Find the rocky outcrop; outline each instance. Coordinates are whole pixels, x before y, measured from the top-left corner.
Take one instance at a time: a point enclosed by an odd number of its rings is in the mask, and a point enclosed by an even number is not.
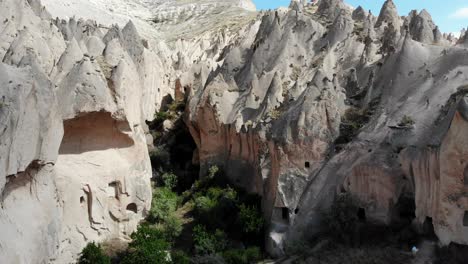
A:
[[[426,10],[422,10],[419,14],[412,13],[411,18],[409,25],[409,31],[413,38],[414,39],[420,42],[431,44],[435,42],[436,32],[435,33],[436,28],[435,24],[434,24],[430,15]],[[440,35],[439,40],[440,42]]]
[[[382,26],[383,25],[387,25],[392,24],[395,28],[399,28],[401,25],[400,17],[399,16],[396,5],[394,4],[393,0],[386,0],[381,10],[376,22],[375,26],[378,28]]]
[[[0,154],[0,186],[1,196],[0,229],[4,235],[0,238],[0,263],[72,263],[79,252],[88,242],[114,238],[126,240],[149,209],[151,201],[151,168],[147,152],[145,120],[151,119],[160,99],[170,91],[163,89],[159,58],[154,52],[148,50],[131,22],[121,30],[117,27],[108,30],[91,21],[77,20],[52,20],[39,1],[18,1],[8,0],[0,2],[0,20],[5,22],[0,26],[3,62],[0,66],[1,100],[0,107],[1,141]],[[17,251],[17,245],[21,245],[22,251]]]
[[[356,10],[353,15],[346,7],[335,9],[339,4],[335,1],[321,1],[316,14],[300,13],[294,7],[288,12],[266,12],[251,46],[243,44],[231,49],[219,70],[213,73],[204,86],[194,87],[189,109],[190,113],[187,122],[198,145],[202,169],[217,164],[225,167],[233,182],[262,195],[265,215],[270,220],[267,247],[272,255],[281,255],[286,244],[306,236],[311,236],[320,231],[322,210],[330,205],[337,193],[348,192],[356,196],[369,221],[385,224],[403,220],[399,210],[412,210],[406,207],[408,200],[416,206],[414,223],[421,226],[431,222],[442,243],[468,243],[462,239],[464,216],[463,188],[459,182],[464,172],[463,164],[455,166],[446,165],[454,170],[449,172],[440,160],[443,155],[444,164],[456,154],[464,157],[463,151],[447,146],[447,142],[461,142],[465,140],[452,134],[453,122],[466,122],[452,114],[455,103],[450,95],[459,93],[465,79],[461,51],[444,40],[426,12],[410,15],[407,19],[409,27],[405,28],[392,1],[387,1],[375,25],[373,15],[368,15],[364,21]],[[359,111],[369,119],[362,124],[348,116],[354,111]],[[360,127],[356,136],[346,140],[347,126],[352,125]],[[330,23],[329,10],[333,11],[334,21]],[[455,194],[457,202],[447,200]],[[444,176],[448,185],[439,183]],[[237,58],[251,58],[242,62]]]
[[[65,10],[62,1],[44,0],[55,15],[78,14],[93,21],[73,17],[52,19],[39,2],[5,0],[0,3],[0,54],[3,59],[0,70],[0,130],[0,189],[2,193],[0,219],[0,262],[71,262],[87,242],[118,238],[125,241],[150,207],[150,165],[147,153],[147,140],[152,141],[145,124],[161,106],[167,94],[179,101],[188,98],[185,121],[197,146],[196,159],[200,161],[201,175],[213,164],[223,167],[232,183],[262,196],[264,215],[268,222],[267,250],[274,256],[282,255],[287,244],[320,232],[322,213],[339,193],[346,192],[355,195],[368,221],[386,224],[401,220],[407,202],[414,204],[414,225],[431,223],[442,244],[456,243],[467,244],[468,209],[466,190],[468,157],[463,143],[467,140],[466,85],[467,61],[463,37],[457,45],[439,32],[426,11],[400,18],[392,0],[386,1],[378,18],[360,8],[353,10],[339,0],[324,0],[309,6],[303,1],[293,1],[289,9],[255,12],[250,1],[201,1],[197,4],[187,1],[98,1],[73,3]],[[13,248],[20,243],[24,251],[19,256]],[[27,219],[36,219],[33,226]]]

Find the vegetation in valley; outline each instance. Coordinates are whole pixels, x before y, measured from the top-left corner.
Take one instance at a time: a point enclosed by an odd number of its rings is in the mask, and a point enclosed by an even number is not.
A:
[[[113,263],[131,264],[148,263],[175,263],[179,264],[190,263],[210,263],[243,264],[253,263],[263,258],[263,243],[264,221],[262,216],[259,197],[247,193],[242,190],[230,186],[228,181],[224,178],[222,171],[214,165],[205,177],[196,181],[187,191],[177,193],[179,178],[173,173],[165,173],[155,179],[152,207],[146,220],[131,237],[132,241],[125,252],[119,254],[112,259]],[[83,255],[97,256],[105,258],[107,262],[90,262],[93,263],[110,263],[110,258],[105,256],[101,247],[92,243],[83,251]]]
[[[81,264],[108,264],[112,263],[110,257],[106,256],[103,251],[103,250],[100,245],[98,245],[93,242],[91,242],[83,249],[79,257],[78,263]]]

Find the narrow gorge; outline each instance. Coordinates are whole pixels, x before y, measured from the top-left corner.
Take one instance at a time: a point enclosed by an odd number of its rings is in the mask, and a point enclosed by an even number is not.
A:
[[[216,168],[223,172],[229,185],[259,198],[265,228],[262,240],[266,259],[292,258],[288,250],[299,241],[312,241],[324,231],[325,214],[342,195],[355,197],[356,220],[378,226],[409,228],[419,237],[428,236],[439,247],[460,248],[459,253],[467,250],[468,238],[468,31],[459,37],[441,32],[425,9],[400,16],[393,0],[386,0],[379,15],[350,6],[341,0],[292,0],[288,8],[257,11],[252,0],[110,0],[80,1],[44,0],[0,0],[0,248],[0,263],[75,263],[83,249],[91,242],[119,241],[125,244],[151,212],[155,180],[169,170],[178,176],[179,194],[192,189]]]

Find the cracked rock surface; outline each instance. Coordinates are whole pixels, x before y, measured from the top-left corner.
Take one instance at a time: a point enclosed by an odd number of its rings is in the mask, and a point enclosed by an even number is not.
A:
[[[293,0],[289,8],[258,12],[250,0],[196,1],[103,0],[89,1],[25,0],[2,0],[0,4],[0,199],[0,263],[70,263],[89,241],[101,241],[118,238],[125,241],[151,206],[151,167],[148,155],[148,129],[145,122],[151,120],[166,96],[188,98],[185,121],[196,144],[202,175],[214,164],[224,168],[233,183],[262,196],[264,215],[268,222],[267,251],[274,256],[281,256],[287,244],[320,231],[321,211],[329,207],[337,193],[347,192],[356,196],[369,221],[388,224],[397,219],[400,200],[409,197],[415,204],[415,225],[421,226],[430,218],[441,244],[468,244],[468,98],[468,72],[467,33],[459,39],[441,32],[426,11],[414,11],[401,18],[393,1],[386,1],[378,17],[360,7],[353,9],[340,0],[322,0],[315,4]]]

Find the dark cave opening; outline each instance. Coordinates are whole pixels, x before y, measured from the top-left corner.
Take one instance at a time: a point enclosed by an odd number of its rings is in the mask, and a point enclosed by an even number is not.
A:
[[[289,209],[285,207],[281,208],[282,215],[282,219],[287,222],[289,222]]]
[[[126,210],[129,211],[130,211],[136,214],[138,210],[137,205],[135,203],[131,203],[127,205]]]
[[[400,196],[396,205],[395,204],[396,214],[394,217],[394,220],[404,225],[410,225],[413,220],[416,217],[415,212],[416,209],[415,200],[413,196],[408,194],[403,194],[405,195]]]
[[[424,222],[423,225],[423,234],[428,237],[432,238],[436,238],[436,236],[433,223],[433,219],[430,217],[426,217]]]
[[[357,214],[358,218],[360,222],[366,222],[366,212],[364,208],[359,208]]]

